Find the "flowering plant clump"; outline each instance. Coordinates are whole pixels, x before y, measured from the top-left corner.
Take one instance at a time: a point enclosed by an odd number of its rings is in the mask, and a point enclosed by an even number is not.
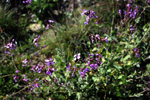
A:
[[[125,7],[125,11],[120,9],[118,14],[121,18],[118,26],[114,26],[114,31],[106,31],[109,33],[102,33],[98,31],[92,31],[95,29],[98,30],[102,30],[101,25],[97,24],[92,24],[86,27],[84,25],[90,24],[92,19],[97,20],[98,16],[96,16],[94,10],[83,10],[82,16],[85,15],[86,17],[86,21],[83,26],[83,30],[78,32],[83,32],[88,38],[81,37],[81,42],[77,42],[77,46],[70,54],[70,46],[67,50],[67,53],[62,51],[67,47],[64,46],[71,44],[71,40],[62,46],[56,49],[56,55],[48,55],[41,53],[50,50],[47,45],[41,43],[44,36],[39,36],[30,40],[31,44],[31,48],[27,48],[25,52],[29,50],[34,51],[34,47],[36,52],[27,52],[27,54],[21,53],[22,47],[16,47],[16,43],[14,39],[9,43],[3,47],[6,55],[7,54],[12,56],[5,57],[6,59],[10,59],[10,65],[14,66],[7,71],[12,71],[9,76],[4,74],[3,69],[0,73],[0,83],[2,84],[6,83],[4,79],[10,76],[11,78],[9,82],[14,90],[11,94],[9,93],[4,96],[0,96],[0,98],[10,98],[14,99],[18,98],[29,99],[38,99],[38,97],[45,99],[68,99],[72,100],[76,99],[80,100],[85,99],[96,99],[100,98],[105,99],[115,99],[135,97],[144,98],[149,89],[150,80],[149,80],[149,68],[150,70],[149,57],[150,52],[149,50],[150,44],[148,40],[150,39],[148,34],[150,31],[150,24],[143,25],[140,31],[138,30],[140,21],[138,21],[144,11],[140,13],[139,6],[135,6],[134,9],[133,1],[129,0]],[[48,20],[48,23],[46,27],[46,30],[51,28],[50,25],[55,22],[52,20]],[[87,46],[80,46],[83,40],[88,40],[83,44]],[[22,3],[31,3],[31,0],[27,0]],[[85,47],[88,47],[88,52],[84,51]],[[146,1],[146,7],[147,7],[150,0]],[[59,42],[59,36],[56,35],[56,38]],[[68,33],[66,29],[61,31]],[[148,68],[148,70],[146,73],[145,67]],[[82,52],[78,51],[83,48]],[[124,4],[128,1],[124,0]],[[89,29],[85,28],[89,27]],[[92,27],[96,27],[94,29]],[[112,28],[108,28],[108,30]],[[60,28],[58,32],[60,32]],[[59,43],[63,43],[62,41]],[[38,48],[38,52],[36,51]],[[0,90],[0,92],[4,90]]]
[[[88,16],[86,18],[86,22],[83,24],[85,25],[89,23],[91,19],[96,18],[98,18],[98,16],[96,16],[94,11],[92,10],[93,11],[83,9],[83,13],[81,15],[83,16],[84,15]]]
[[[9,43],[5,46],[3,47],[5,47],[7,51],[5,51],[5,54],[8,54],[12,56],[14,55],[12,52],[12,50],[16,48],[14,43],[15,41],[15,39],[12,39],[12,42]]]

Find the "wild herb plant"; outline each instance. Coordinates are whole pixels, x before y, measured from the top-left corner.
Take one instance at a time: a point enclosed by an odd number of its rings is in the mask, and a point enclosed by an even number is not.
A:
[[[137,27],[140,22],[140,18],[143,13],[148,6],[149,8],[149,0],[145,2],[145,6],[142,12],[138,10],[138,6],[133,6],[134,2],[131,0],[128,1],[124,0],[124,3],[127,3],[125,9],[117,11],[120,18],[120,25],[110,31],[110,33],[105,34],[101,34],[98,32],[91,32],[91,27],[99,27],[99,21],[96,20],[100,17],[92,10],[83,10],[82,16],[87,19],[81,24],[85,25],[83,30],[85,35],[80,35],[79,39],[83,40],[86,39],[85,45],[89,46],[89,50],[85,51],[81,48],[80,44],[68,43],[69,45],[74,44],[75,47],[70,47],[75,51],[69,56],[65,56],[68,49],[64,49],[64,47],[56,48],[56,55],[46,56],[41,55],[41,52],[46,46],[40,44],[41,36],[38,36],[33,39],[33,44],[31,45],[40,50],[33,55],[27,56],[19,55],[16,60],[13,59],[16,54],[13,54],[17,51],[15,47],[15,41],[14,39],[9,43],[4,46],[5,50],[5,54],[11,59],[14,66],[13,71],[10,76],[2,76],[0,77],[3,84],[6,82],[3,82],[4,78],[12,78],[11,82],[9,83],[14,84],[13,88],[15,91],[10,93],[9,94],[7,90],[7,96],[3,94],[1,98],[5,99],[10,98],[18,98],[22,93],[24,99],[34,98],[41,97],[44,99],[50,99],[48,98],[57,99],[111,99],[126,98],[133,97],[146,98],[146,92],[148,92],[150,83],[149,77],[149,73],[150,63],[149,65],[150,57],[149,58],[150,50],[150,38],[149,34],[150,30],[150,24],[148,23],[143,26],[143,30],[139,31]],[[70,32],[59,29],[53,33],[64,33],[62,34],[54,34],[57,40],[59,45],[65,41],[70,39],[65,32]],[[54,28],[50,25],[55,21],[49,20],[49,23],[45,29]],[[64,35],[64,40],[60,40],[60,35]],[[17,63],[18,58],[20,63]],[[77,43],[83,43],[82,42],[75,42]],[[67,44],[61,45],[63,46]],[[1,72],[2,74],[5,72]]]

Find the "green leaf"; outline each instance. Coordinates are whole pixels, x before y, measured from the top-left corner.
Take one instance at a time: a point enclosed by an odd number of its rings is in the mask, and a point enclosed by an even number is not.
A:
[[[121,95],[121,93],[119,92],[117,92],[117,96],[120,97]]]
[[[121,78],[125,75],[119,75],[118,79],[123,79]]]
[[[130,58],[132,57],[129,55],[125,56],[125,58],[123,60],[125,61],[129,59]]]
[[[111,69],[108,69],[107,71],[108,73],[111,72]]]
[[[136,21],[134,22],[139,23],[141,17],[139,17],[134,20]]]
[[[119,70],[123,68],[122,67],[116,64],[118,63],[114,62],[113,65],[115,68]]]
[[[81,100],[81,93],[79,92],[77,92],[77,96],[78,100]]]

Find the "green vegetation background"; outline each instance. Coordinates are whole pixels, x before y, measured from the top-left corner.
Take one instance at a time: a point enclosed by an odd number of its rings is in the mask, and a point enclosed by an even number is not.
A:
[[[150,81],[150,33],[150,10],[148,6],[143,14],[134,21],[129,22],[120,30],[120,22],[121,18],[118,14],[118,9],[126,9],[126,4],[121,0],[82,0],[79,5],[76,1],[72,12],[66,8],[71,4],[62,0],[33,0],[31,5],[23,4],[21,0],[10,0],[9,3],[4,0],[0,1],[0,99],[36,99],[65,99],[97,99],[113,99],[118,98],[122,99],[131,97],[145,99],[150,98],[149,91],[150,89],[148,81]],[[89,72],[86,79],[82,80],[78,74],[75,78],[70,78],[70,76],[66,75],[66,64],[72,63],[72,66],[75,62],[72,61],[74,55],[78,53],[82,54],[81,58],[83,59],[88,56],[88,52],[93,53],[100,53],[106,58],[102,59],[103,64],[99,70],[94,72]],[[23,68],[22,63],[23,59],[34,59],[35,63],[51,57],[54,58],[56,63],[55,68],[58,70],[56,75],[60,77],[59,83],[64,82],[66,85],[68,81],[72,83],[70,87],[60,87],[51,83],[52,79],[43,73],[39,74],[30,72],[30,67]],[[42,85],[39,90],[33,92],[29,91],[28,84],[21,81],[15,83],[12,76],[15,75],[16,66],[20,71],[19,75],[23,76],[25,73],[32,82],[37,77],[41,80],[45,79],[51,81],[43,83],[39,81]],[[89,25],[84,25],[85,17],[81,15],[83,9],[94,10],[99,19],[92,20]],[[99,34],[101,38],[108,37],[109,43],[105,43],[99,48],[90,42],[90,36]],[[16,41],[15,43],[17,47],[13,52],[14,58],[4,53],[6,49],[3,47],[9,42],[14,38]],[[133,6],[139,5],[139,12],[143,10],[146,4],[146,0],[133,0]],[[39,43],[40,47],[46,45],[46,47],[42,49],[34,46],[33,39],[39,35],[41,36]],[[134,38],[132,38],[129,28],[130,24],[136,24],[137,24]],[[45,30],[47,20],[51,19],[55,21],[49,30]],[[137,58],[134,54],[134,48],[140,48],[140,58]],[[79,62],[77,66],[85,66],[86,62]],[[106,52],[104,47],[108,47]],[[98,24],[94,24],[97,20]],[[38,52],[38,56],[34,55]],[[146,87],[146,91],[142,89]]]

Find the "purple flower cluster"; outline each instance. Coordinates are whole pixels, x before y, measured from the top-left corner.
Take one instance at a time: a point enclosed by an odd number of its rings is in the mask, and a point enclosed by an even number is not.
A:
[[[52,69],[48,67],[48,69],[46,73],[46,74],[51,76],[52,74],[55,70],[53,67]]]
[[[68,64],[70,65],[66,66],[67,72],[72,71],[72,75],[70,76],[75,77],[74,72],[75,74],[76,68],[77,70],[76,66],[73,66],[71,69],[71,63]]]
[[[29,3],[29,4],[33,1],[31,0],[25,0],[27,1],[23,1],[23,3]]]
[[[25,59],[22,61],[24,67],[25,67],[28,61]]]
[[[95,34],[97,35],[91,35],[91,42],[94,43],[94,41],[106,41],[104,42],[109,43],[108,38],[109,37],[105,37],[105,39],[101,39],[99,35],[100,34]]]
[[[44,65],[42,66],[38,64],[38,65],[35,66],[34,64],[33,67],[30,69],[34,72],[36,72],[41,73],[41,72],[44,67]]]
[[[127,4],[127,12],[126,10],[125,14],[128,18],[128,16],[131,18],[135,19],[138,11],[138,6],[136,6],[134,10],[131,8],[131,4]]]
[[[136,6],[134,10],[131,8],[131,5],[132,1],[130,0],[130,3],[126,5],[127,7],[127,11],[124,11],[124,14],[125,18],[131,18],[135,19],[138,11],[138,6]],[[119,8],[119,14],[120,16],[122,12]]]
[[[12,39],[12,42],[9,43],[5,46],[4,47],[9,50],[4,52],[6,54],[10,54],[8,55],[14,56],[14,55],[10,53],[10,49],[11,50],[15,49],[15,43],[14,45],[15,39]]]
[[[4,47],[11,50],[14,49],[15,49],[15,44],[14,43],[15,39],[12,39],[12,42],[9,43]]]
[[[53,66],[55,62],[54,62],[52,58],[48,59],[50,60],[46,59],[45,61],[47,65],[48,66]]]
[[[84,78],[86,76],[86,72],[90,71],[88,70],[90,69],[86,68],[81,72],[79,72],[80,76],[80,77]]]
[[[100,64],[102,64],[102,61],[101,63],[100,58],[102,58],[102,55],[100,54],[88,54],[90,55],[86,58],[88,59],[84,59],[87,61],[87,65],[85,69],[84,67],[84,70],[79,72],[81,78],[82,76],[82,78],[86,77],[86,72],[90,71],[89,70],[88,65],[90,68],[90,70],[94,70],[97,69]],[[67,68],[68,68],[68,67],[67,66]],[[70,68],[70,67],[69,66],[69,68]],[[81,68],[81,70],[82,70],[82,69]]]
[[[41,86],[37,83],[35,82],[39,79],[36,78],[34,81],[32,86],[30,90],[32,91],[36,88],[39,88]]]
[[[69,64],[66,68],[68,73],[69,70],[70,72],[71,63],[69,63]]]
[[[88,16],[86,18],[86,22],[83,24],[85,25],[89,23],[90,19],[97,18],[99,17],[97,16],[96,16],[94,11],[92,10],[93,11],[83,9],[83,13],[81,15],[83,16],[84,15]]]
[[[28,80],[27,78],[26,80],[26,75],[24,75],[23,81],[27,82]]]
[[[36,47],[37,45],[38,47],[38,43],[40,36],[39,36],[33,40],[33,44],[34,42]]]
[[[18,72],[20,71],[16,70],[16,75],[13,76],[15,82],[17,82],[17,81],[19,78]]]
[[[96,68],[101,64],[103,63],[100,61],[100,58],[102,58],[102,55],[100,54],[89,54],[87,61],[88,59],[87,63],[89,67],[90,65],[90,70],[94,69],[98,69]]]
[[[140,49],[136,48],[135,47],[134,52],[138,58],[140,57],[139,50]]]
[[[132,25],[130,25],[130,30],[133,31],[135,30],[135,27],[134,29]]]
[[[54,23],[54,21],[52,20],[48,20],[49,24],[47,24],[46,29],[49,29],[50,28],[50,24]]]

